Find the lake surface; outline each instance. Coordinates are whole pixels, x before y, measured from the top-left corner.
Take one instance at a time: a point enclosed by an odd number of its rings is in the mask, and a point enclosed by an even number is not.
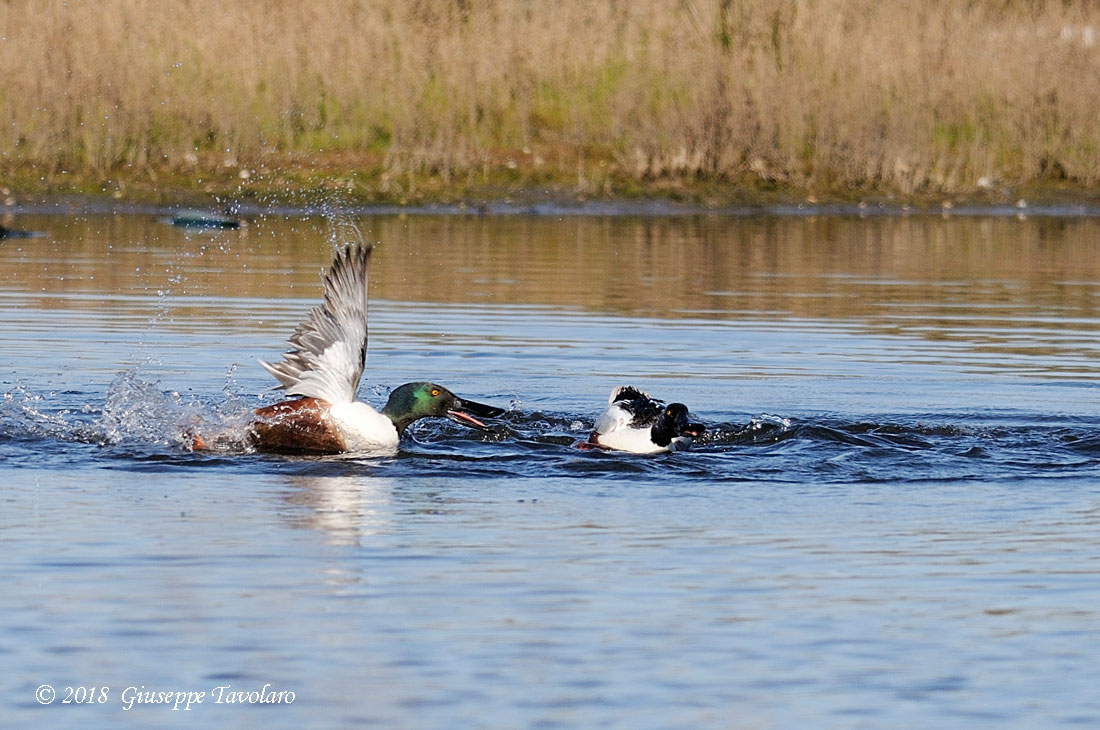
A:
[[[6,726],[53,727],[699,728],[1027,728],[1100,726],[1100,220],[1085,217],[599,216],[471,216],[255,217],[242,231],[187,232],[149,215],[22,215],[14,223],[49,235],[0,241],[0,677]],[[369,357],[360,396],[379,406],[400,382],[429,378],[473,399],[510,408],[488,433],[445,422],[419,422],[394,458],[291,458],[232,451],[192,454],[181,435],[190,424],[238,427],[248,410],[279,398],[256,358],[278,359],[294,326],[317,301],[333,244],[358,239],[373,243]],[[614,386],[627,383],[688,406],[710,431],[690,452],[647,457],[577,450]],[[290,703],[228,703],[225,692],[293,692]],[[156,703],[159,692],[207,693],[187,711]]]

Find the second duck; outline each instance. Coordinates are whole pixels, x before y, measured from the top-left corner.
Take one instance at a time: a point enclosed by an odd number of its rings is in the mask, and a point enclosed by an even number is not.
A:
[[[705,434],[705,426],[691,421],[687,406],[681,403],[666,404],[631,386],[620,386],[611,391],[608,407],[596,422],[593,431],[585,445],[635,453],[651,453],[677,451],[689,448],[694,439]]]

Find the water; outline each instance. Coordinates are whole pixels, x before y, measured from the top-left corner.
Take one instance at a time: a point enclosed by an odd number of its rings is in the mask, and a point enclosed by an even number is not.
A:
[[[377,216],[331,224],[320,218],[259,218],[242,231],[187,233],[146,216],[20,217],[48,238],[0,242],[0,540],[3,544],[0,651],[6,726],[345,727],[871,728],[1095,726],[1100,720],[1094,670],[1100,654],[1100,418],[1097,413],[1100,312],[1100,221],[1083,218]],[[357,237],[379,243],[373,260],[369,357],[361,395],[377,405],[400,382],[429,377],[472,399],[511,408],[488,433],[421,421],[396,457],[289,458],[232,451],[192,454],[180,434],[191,423],[239,429],[243,412],[278,398],[256,358],[273,359],[317,295],[333,241]],[[692,452],[647,457],[576,450],[613,386],[628,382],[687,405],[711,430]],[[139,692],[206,692],[189,711],[124,701]],[[292,704],[218,704],[213,693],[262,690],[294,692]],[[49,707],[34,698],[43,683],[58,693]]]

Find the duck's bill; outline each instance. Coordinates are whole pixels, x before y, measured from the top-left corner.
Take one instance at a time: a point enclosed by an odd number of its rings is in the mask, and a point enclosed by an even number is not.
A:
[[[681,436],[699,437],[705,434],[705,428],[702,424],[694,423],[685,424],[681,429]]]
[[[447,411],[447,417],[455,422],[472,427],[485,430],[490,428],[475,416],[479,416],[483,418],[491,418],[499,416],[505,413],[504,409],[471,401],[458,399],[454,407]]]

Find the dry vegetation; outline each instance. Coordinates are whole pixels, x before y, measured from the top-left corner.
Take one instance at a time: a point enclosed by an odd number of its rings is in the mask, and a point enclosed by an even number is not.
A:
[[[495,185],[549,185],[593,194],[704,188],[712,191],[779,188],[828,194],[969,193],[1046,180],[1089,188],[1100,180],[1100,4],[1086,0],[1011,2],[1000,0],[646,0],[616,2],[508,0],[341,0],[245,2],[241,0],[0,0],[0,171],[8,181],[57,188],[68,180],[106,186],[208,179],[269,186],[289,171],[339,180],[362,197],[404,197],[423,189],[457,192]]]

